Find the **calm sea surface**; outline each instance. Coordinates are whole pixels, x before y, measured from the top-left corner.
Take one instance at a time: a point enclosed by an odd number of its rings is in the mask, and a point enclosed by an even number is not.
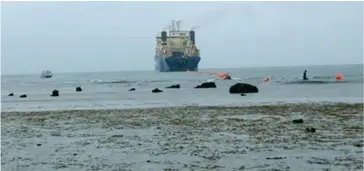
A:
[[[117,108],[132,108],[193,105],[240,105],[290,103],[313,102],[363,102],[363,65],[344,65],[340,66],[283,67],[227,69],[217,69],[201,70],[201,72],[207,71],[214,72],[230,72],[235,79],[226,81],[220,80],[215,81],[218,89],[194,89],[193,87],[215,77],[206,74],[191,72],[167,73],[161,73],[153,71],[136,71],[89,73],[65,73],[59,74],[55,73],[52,79],[40,79],[39,75],[3,75],[1,79],[1,103],[2,111],[56,110],[65,109]],[[232,95],[228,93],[229,87],[237,82],[251,83],[258,86],[260,92],[256,94],[249,94],[248,96]],[[322,82],[301,83],[302,73],[306,68],[309,80],[317,80]],[[163,89],[168,86],[174,84],[181,84],[181,89]],[[60,91],[60,97],[50,97],[51,91],[55,89]],[[153,88],[162,88],[164,93],[150,93]],[[344,77],[342,81],[335,81],[335,74],[342,74]],[[74,91],[76,86],[82,86],[83,92]],[[271,79],[267,84],[263,82],[264,75]],[[19,94],[27,94],[28,98],[19,98]],[[137,89],[132,92],[127,91],[132,87]],[[16,95],[12,97],[7,95],[12,92]]]

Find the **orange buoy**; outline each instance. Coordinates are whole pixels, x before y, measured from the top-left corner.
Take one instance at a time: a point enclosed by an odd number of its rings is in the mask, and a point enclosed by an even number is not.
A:
[[[336,80],[342,80],[343,76],[341,74],[337,74],[336,76]]]

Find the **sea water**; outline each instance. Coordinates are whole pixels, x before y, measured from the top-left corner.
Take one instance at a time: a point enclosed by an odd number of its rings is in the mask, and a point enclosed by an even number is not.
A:
[[[332,102],[347,102],[352,103],[363,102],[363,65],[339,65],[335,66],[284,67],[247,68],[225,69],[203,69],[198,72],[180,72],[162,73],[154,71],[131,71],[88,73],[55,73],[51,79],[42,79],[37,75],[2,75],[1,94],[1,105],[2,111],[58,110],[67,109],[93,109],[116,108],[136,108],[195,105],[202,106],[227,105],[238,106],[264,104],[291,103],[302,103],[313,102],[317,103]],[[229,87],[238,82],[249,83],[258,86],[259,93],[244,96],[229,94]],[[217,89],[194,89],[195,86],[216,77],[206,73],[210,72],[229,72],[236,80],[216,80]],[[307,70],[307,75],[311,82],[301,82],[303,70]],[[173,84],[181,84],[181,89],[164,89]],[[60,97],[50,97],[51,92],[55,89],[59,90]],[[344,78],[340,81],[335,80],[335,74],[342,74]],[[154,88],[162,89],[163,93],[151,93]],[[82,92],[75,92],[77,85],[83,88]],[[22,94],[27,94],[27,98],[18,98]],[[263,81],[264,77],[270,78],[268,82]],[[127,91],[134,87],[137,91]],[[14,92],[14,96],[7,95]]]

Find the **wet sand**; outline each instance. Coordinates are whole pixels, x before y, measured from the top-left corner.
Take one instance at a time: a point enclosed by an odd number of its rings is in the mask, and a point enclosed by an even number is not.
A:
[[[61,111],[21,112],[2,112],[2,162],[2,170],[7,171],[14,170],[35,171],[66,170],[179,170],[290,170],[296,171],[307,170],[311,171],[322,170],[363,170],[363,104],[344,104],[298,104],[244,107],[188,107],[112,110],[83,110]],[[292,123],[293,119],[303,119],[304,123]],[[308,128],[315,128],[316,132],[309,132]]]

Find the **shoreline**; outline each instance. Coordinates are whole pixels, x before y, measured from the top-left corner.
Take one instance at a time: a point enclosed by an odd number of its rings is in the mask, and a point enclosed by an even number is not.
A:
[[[310,102],[290,102],[292,103],[287,102],[265,103],[248,103],[240,105],[233,104],[211,105],[180,105],[158,106],[160,105],[154,106],[146,106],[118,108],[110,108],[104,107],[94,108],[96,107],[90,108],[75,108],[57,109],[49,108],[51,109],[44,108],[38,109],[8,110],[2,110],[1,113],[2,115],[22,113],[31,113],[35,112],[39,113],[56,112],[77,112],[88,111],[92,112],[99,111],[116,111],[121,110],[125,111],[142,110],[148,110],[152,109],[154,110],[170,108],[177,109],[193,108],[200,109],[210,109],[233,108],[238,108],[245,109],[243,108],[276,107],[280,107],[289,106],[293,107],[304,106],[319,106],[342,105],[364,105],[364,102],[360,102],[354,101],[350,102],[324,101],[314,101]]]
[[[319,103],[308,104],[290,104],[247,106],[201,106],[125,109],[79,110],[47,111],[13,112],[2,112],[2,169],[6,171],[14,169],[27,170],[147,170],[284,170],[302,171],[308,169],[315,170],[363,170],[363,103],[350,104],[344,103],[323,104]]]

